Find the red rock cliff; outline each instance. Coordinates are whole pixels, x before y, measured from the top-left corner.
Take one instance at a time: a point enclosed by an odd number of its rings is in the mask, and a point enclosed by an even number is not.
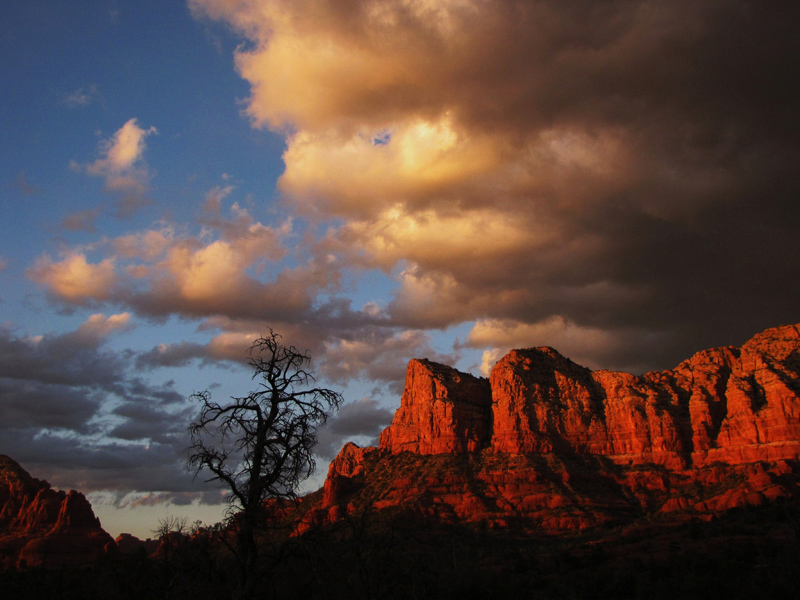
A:
[[[671,371],[649,373],[640,377],[625,373],[606,371],[593,372],[573,363],[549,347],[513,351],[496,364],[491,375],[494,425],[491,446],[495,451],[516,453],[551,452],[607,455],[621,462],[658,463],[675,469],[717,461],[738,463],[762,460],[797,459],[800,455],[800,331],[796,325],[767,330],[740,348],[719,348],[700,352]]]
[[[401,405],[395,415],[391,425],[381,433],[379,447],[393,452],[408,451],[423,454],[474,452],[485,446],[491,435],[491,392],[488,381],[424,359],[414,359],[409,362]]]
[[[551,532],[627,522],[649,513],[703,515],[800,494],[800,326],[787,326],[764,331],[739,348],[727,347],[701,351],[671,370],[638,376],[612,371],[592,372],[546,347],[512,351],[495,365],[488,382],[422,359],[410,362],[401,404],[392,423],[381,435],[379,448],[361,448],[349,443],[331,465],[323,499],[314,518],[330,521],[368,506],[372,510],[401,506],[443,520],[483,522],[491,526],[508,527],[515,523],[524,528]]]
[[[48,483],[31,477],[21,466],[7,456],[0,455],[0,564],[6,567],[77,565],[86,564],[114,546],[114,540],[102,528],[89,503],[83,495],[73,490],[68,493],[52,489]]]

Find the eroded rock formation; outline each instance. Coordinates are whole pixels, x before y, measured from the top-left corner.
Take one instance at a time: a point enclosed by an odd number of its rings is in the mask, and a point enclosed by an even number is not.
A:
[[[52,489],[48,483],[31,477],[21,466],[7,456],[0,455],[0,563],[6,567],[17,567],[75,565],[86,564],[103,553],[114,548],[114,541],[108,533],[103,530],[87,499],[77,491],[62,492]]]
[[[376,448],[359,448],[349,443],[331,464],[319,517],[331,520],[368,503],[372,509],[407,507],[443,519],[482,521],[501,527],[520,520],[527,527],[556,531],[624,521],[644,512],[710,514],[714,512],[800,493],[800,326],[792,325],[764,331],[739,348],[727,347],[701,351],[673,369],[639,376],[611,371],[594,372],[567,359],[550,347],[513,350],[496,364],[488,381],[424,360],[410,361],[401,405]]]
[[[409,451],[419,454],[428,454],[474,452],[485,447],[491,436],[491,391],[488,381],[460,372],[455,369],[423,359],[410,360],[407,370],[405,387],[400,406],[390,427],[381,434],[380,447],[394,452]]]

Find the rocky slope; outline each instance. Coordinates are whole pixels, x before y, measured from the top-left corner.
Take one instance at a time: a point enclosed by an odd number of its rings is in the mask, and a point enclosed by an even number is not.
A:
[[[590,371],[547,347],[513,350],[495,365],[488,382],[426,360],[410,361],[401,406],[375,449],[346,445],[331,465],[321,506],[313,513],[316,520],[333,521],[360,509],[402,508],[447,521],[471,521],[500,527],[515,526],[548,532],[624,523],[655,512],[679,520],[692,516],[706,518],[733,507],[759,504],[800,493],[800,325],[768,329],[739,348],[727,347],[701,351],[671,370],[638,376],[614,371]]]
[[[85,564],[114,547],[114,541],[108,533],[103,530],[89,503],[83,495],[73,490],[65,492],[52,489],[48,483],[31,477],[21,466],[7,456],[0,455],[0,563],[4,568],[17,567],[75,565]]]

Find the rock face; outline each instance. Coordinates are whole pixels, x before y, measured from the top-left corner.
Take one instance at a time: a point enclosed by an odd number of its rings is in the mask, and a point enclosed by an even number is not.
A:
[[[382,433],[379,446],[394,453],[405,451],[423,454],[473,452],[485,449],[512,454],[545,453],[603,455],[620,462],[651,463],[680,468],[720,461],[732,463],[799,458],[800,446],[800,327],[787,326],[760,333],[740,349],[728,347],[702,351],[672,370],[636,376],[627,373],[607,371],[592,372],[547,347],[513,350],[497,363],[488,382],[426,360],[413,360],[409,363],[401,405],[391,425]]]
[[[800,326],[792,325],[764,331],[739,348],[727,347],[701,351],[671,370],[638,376],[612,371],[594,372],[567,359],[550,347],[513,350],[496,364],[488,382],[426,360],[412,360],[407,371],[405,391],[393,422],[381,435],[379,447],[362,449],[349,443],[331,465],[321,510],[329,520],[368,501],[373,509],[404,506],[445,519],[484,521],[503,527],[521,518],[528,526],[553,531],[619,522],[645,512],[704,514],[800,493]]]
[[[405,388],[401,401],[401,406],[395,415],[391,426],[382,433],[379,446],[393,452],[409,451],[420,454],[428,454],[474,452],[484,447],[491,437],[491,415],[492,397],[488,381],[424,359],[410,360],[407,370]]]
[[[115,548],[113,539],[102,528],[89,503],[83,495],[73,490],[65,492],[52,489],[48,483],[31,477],[21,466],[7,456],[0,455],[0,561],[4,567],[17,567],[75,565],[86,564],[105,552]]]

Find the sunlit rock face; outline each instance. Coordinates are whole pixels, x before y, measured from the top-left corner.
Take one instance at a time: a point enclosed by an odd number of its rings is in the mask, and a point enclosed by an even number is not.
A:
[[[390,426],[382,434],[379,447],[395,453],[403,451],[425,454],[473,452],[485,449],[507,453],[571,453],[605,455],[620,461],[661,464],[676,469],[711,461],[742,462],[765,459],[797,458],[800,453],[800,336],[797,325],[772,329],[754,337],[740,349],[729,347],[701,351],[674,369],[640,376],[610,371],[591,372],[548,347],[513,350],[496,364],[488,381],[427,360],[410,360],[401,404]]]
[[[493,431],[491,447],[494,451],[516,453],[546,452],[606,455],[619,462],[654,463],[677,469],[719,461],[738,463],[761,460],[796,459],[800,456],[800,336],[797,325],[766,330],[740,348],[718,348],[700,352],[674,369],[638,377],[626,373],[606,371],[593,372],[566,359],[549,347],[512,351],[495,366],[491,375]]]
[[[0,455],[0,561],[4,567],[20,567],[74,565],[86,564],[102,554],[115,548],[113,539],[102,528],[89,503],[83,495],[73,490],[65,492],[52,489],[48,483],[31,477],[21,466],[7,456]]]
[[[349,443],[331,465],[323,501],[315,517],[330,521],[367,506],[372,510],[401,506],[444,521],[479,522],[500,527],[519,526],[547,532],[624,522],[646,513],[707,517],[728,509],[800,494],[800,327],[795,325],[766,330],[739,348],[727,347],[701,351],[671,370],[638,376],[614,371],[592,371],[573,362],[548,347],[513,350],[496,364],[488,382],[426,360],[410,361],[401,405],[377,448],[361,448]]]
[[[424,359],[414,359],[409,362],[401,405],[395,415],[391,425],[381,434],[379,447],[395,453],[403,451],[426,454],[473,452],[482,449],[491,437],[491,391],[488,381]]]

